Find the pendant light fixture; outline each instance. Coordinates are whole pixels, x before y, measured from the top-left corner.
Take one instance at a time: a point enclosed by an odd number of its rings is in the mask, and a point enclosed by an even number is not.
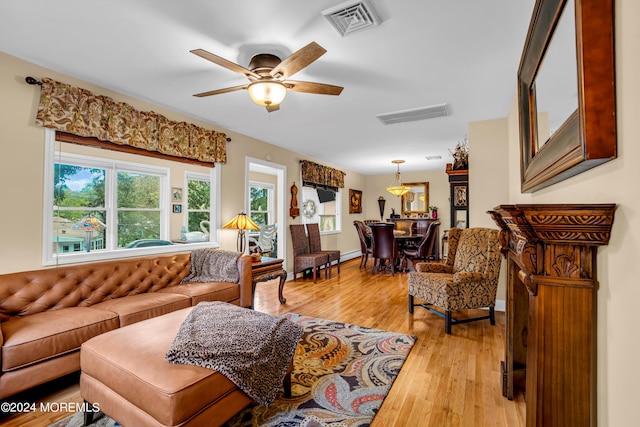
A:
[[[409,192],[410,188],[402,184],[401,175],[399,169],[399,165],[405,162],[404,160],[393,160],[392,163],[397,165],[397,171],[395,175],[395,180],[391,185],[386,188],[387,191],[392,194],[399,197]]]

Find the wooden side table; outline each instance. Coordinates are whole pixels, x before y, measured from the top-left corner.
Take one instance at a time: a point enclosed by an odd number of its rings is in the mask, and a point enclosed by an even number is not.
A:
[[[286,300],[283,295],[283,290],[287,275],[286,271],[283,267],[283,259],[272,258],[263,256],[260,261],[254,262],[252,264],[252,301],[251,308],[254,308],[255,291],[257,283],[272,280],[276,278],[280,279],[279,284],[278,295],[280,303],[285,304]]]

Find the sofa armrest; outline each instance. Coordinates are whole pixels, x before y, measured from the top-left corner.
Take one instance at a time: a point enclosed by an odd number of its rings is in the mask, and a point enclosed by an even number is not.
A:
[[[239,303],[241,307],[251,307],[253,298],[252,279],[252,257],[243,253],[237,260],[237,265],[239,273],[240,299]]]

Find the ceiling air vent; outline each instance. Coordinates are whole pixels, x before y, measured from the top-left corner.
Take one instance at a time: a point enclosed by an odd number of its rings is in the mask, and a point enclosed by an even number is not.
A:
[[[323,11],[322,14],[343,37],[350,34],[379,25],[379,19],[374,10],[367,0],[360,0],[358,1],[349,1]]]
[[[445,104],[434,105],[430,106],[411,109],[388,113],[379,114],[375,116],[385,125],[430,119],[440,117],[449,116],[451,112],[449,104],[445,103]]]

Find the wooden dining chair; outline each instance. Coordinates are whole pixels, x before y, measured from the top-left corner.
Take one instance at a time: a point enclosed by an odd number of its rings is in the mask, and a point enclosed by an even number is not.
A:
[[[370,231],[367,225],[362,221],[358,220],[354,220],[353,223],[357,231],[360,243],[361,249],[361,260],[359,268],[366,267],[367,262],[370,255],[372,256],[372,244],[371,240]]]
[[[434,250],[437,244],[438,244],[437,239],[440,222],[438,221],[430,221],[426,230],[419,241],[414,245],[405,247],[401,249],[401,253],[404,265],[416,260],[434,260]],[[405,270],[413,270],[412,264],[405,268]]]
[[[392,275],[395,273],[396,265],[400,258],[397,243],[394,234],[394,224],[390,223],[374,223],[369,225],[371,230],[372,242],[372,255],[374,259],[374,264],[372,274],[376,274],[376,271],[381,271],[382,266],[389,267]]]

